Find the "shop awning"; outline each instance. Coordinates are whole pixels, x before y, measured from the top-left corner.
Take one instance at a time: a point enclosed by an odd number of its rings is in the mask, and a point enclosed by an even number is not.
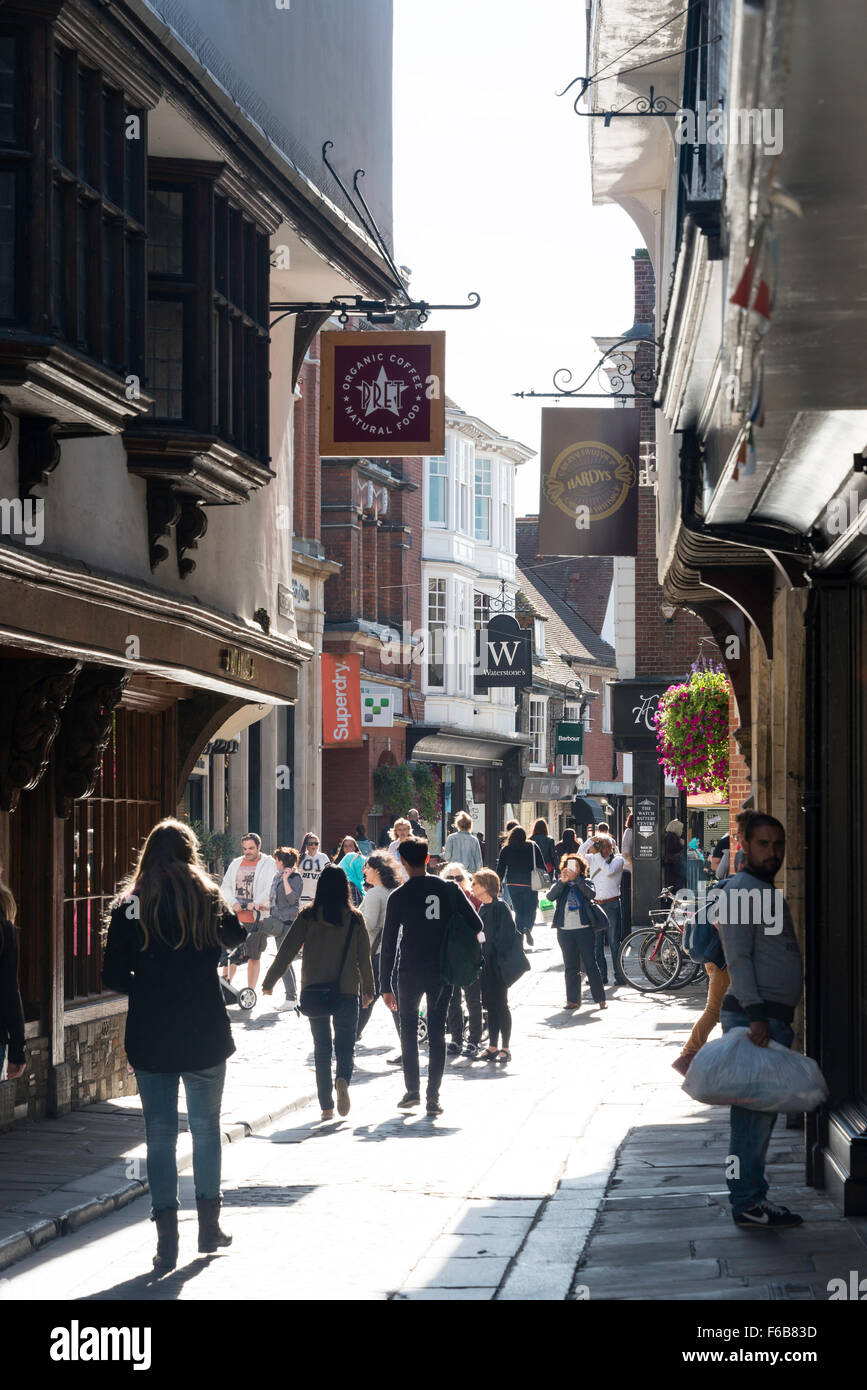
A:
[[[592,824],[596,825],[605,820],[606,816],[601,803],[592,798],[579,796],[573,800],[573,815],[579,824]]]
[[[468,766],[485,767],[500,766],[505,758],[513,749],[528,746],[531,741],[529,736],[518,735],[508,739],[495,736],[486,738],[475,735],[465,735],[455,730],[441,729],[430,731],[407,729],[407,759],[442,764],[460,764]],[[422,735],[413,741],[412,734],[417,733]]]

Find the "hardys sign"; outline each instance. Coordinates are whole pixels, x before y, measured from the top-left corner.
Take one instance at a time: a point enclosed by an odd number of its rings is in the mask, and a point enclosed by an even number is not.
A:
[[[532,684],[532,652],[529,632],[521,628],[514,617],[507,614],[499,614],[490,618],[486,629],[480,629],[477,635],[477,648],[474,669],[474,693],[484,692],[493,687],[506,687],[521,688]]]
[[[442,455],[444,448],[445,414],[444,374],[445,334],[441,332],[334,331],[321,333],[320,455],[327,456],[375,456]]]
[[[637,462],[639,447],[639,410],[579,409],[545,408],[542,412],[541,486],[538,552],[545,555],[637,556],[638,530]]]
[[[322,670],[323,747],[357,747],[363,744],[360,687],[360,654],[335,655],[322,653]]]

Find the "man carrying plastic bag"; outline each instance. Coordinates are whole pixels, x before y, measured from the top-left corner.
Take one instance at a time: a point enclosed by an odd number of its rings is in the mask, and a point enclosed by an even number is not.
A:
[[[773,883],[785,855],[785,829],[777,819],[763,814],[752,814],[745,825],[743,846],[746,860],[741,871],[720,884],[715,916],[730,976],[730,990],[722,1002],[720,1019],[724,1035],[747,1029],[743,1041],[726,1037],[701,1049],[690,1068],[683,1088],[695,1098],[713,1103],[737,1098],[731,1106],[730,1164],[735,1175],[727,1179],[734,1222],[738,1227],[777,1230],[802,1225],[801,1216],[768,1202],[765,1160],[777,1112],[781,1110],[798,1111],[806,1097],[796,1089],[786,1094],[787,1081],[780,1087],[779,1057],[752,1055],[750,1048],[767,1050],[771,1041],[788,1051],[794,1036],[791,1025],[802,990],[802,963],[789,908]],[[731,1052],[741,1056],[740,1065],[725,1067],[722,1093],[713,1086],[721,1081],[719,1067]]]

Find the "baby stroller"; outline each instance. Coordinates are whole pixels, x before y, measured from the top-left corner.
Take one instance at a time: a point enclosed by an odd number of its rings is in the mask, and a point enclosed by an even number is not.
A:
[[[246,1011],[253,1010],[257,1001],[256,991],[248,986],[239,989],[226,978],[221,975],[219,979],[224,1002],[227,1006],[235,1005]],[[248,959],[244,942],[231,951],[222,953],[220,964],[221,968],[229,964],[240,965],[245,963]]]

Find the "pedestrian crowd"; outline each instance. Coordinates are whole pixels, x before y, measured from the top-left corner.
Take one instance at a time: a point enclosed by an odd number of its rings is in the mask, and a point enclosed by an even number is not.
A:
[[[502,1067],[511,1061],[512,1023],[508,990],[528,969],[540,897],[544,893],[563,960],[566,1011],[582,1005],[582,971],[597,1009],[607,1010],[606,985],[626,983],[617,963],[624,925],[623,888],[633,869],[631,816],[620,851],[607,823],[598,823],[580,843],[572,828],[556,844],[542,818],[529,831],[509,821],[501,838],[496,870],[487,868],[469,814],[460,812],[443,846],[439,874],[430,872],[429,843],[414,809],[375,850],[362,825],[341,840],[330,858],[315,832],[306,833],[298,849],[285,845],[265,854],[259,834],[248,832],[218,886],[202,864],[197,839],[188,824],[167,818],[153,829],[110,909],[103,958],[103,984],[129,996],[125,1051],[136,1076],[146,1127],[148,1175],[157,1234],[156,1272],[175,1268],[178,1252],[177,1100],[183,1082],[192,1141],[200,1252],[211,1252],[232,1242],[220,1226],[220,1109],[228,1057],[235,1051],[224,994],[239,966],[246,963],[248,991],[256,990],[265,945],[272,936],[277,950],[261,984],[265,997],[282,981],[286,1002],[309,1019],[322,1122],[348,1115],[355,1051],[378,998],[394,1020],[405,1090],[396,1107],[407,1112],[421,1105],[420,1031],[429,1045],[424,1107],[431,1118],[443,1113],[441,1088],[448,1055]],[[771,933],[761,918],[707,911],[716,928],[703,959],[708,979],[707,1004],[674,1067],[685,1076],[718,1021],[726,1033],[742,1027],[756,1047],[793,1042],[792,1021],[801,991],[800,955],[787,906],[781,928]],[[773,1228],[800,1224],[800,1217],[768,1203],[764,1162],[775,1115],[733,1105],[731,1151],[738,1161],[728,1186],[736,1225]],[[730,894],[772,883],[785,855],[785,830],[773,817],[743,812],[733,834],[712,847],[708,867],[716,876],[715,904]],[[24,1071],[24,1023],[18,987],[14,897],[0,878],[0,1069],[8,1051],[8,1078]],[[685,847],[681,821],[667,825],[662,859],[674,886],[683,887],[683,863],[704,860],[696,837]],[[300,988],[292,966],[300,956]]]

